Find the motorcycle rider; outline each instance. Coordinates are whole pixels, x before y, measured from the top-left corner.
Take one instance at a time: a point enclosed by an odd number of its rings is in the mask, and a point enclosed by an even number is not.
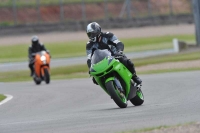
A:
[[[142,81],[136,74],[135,68],[134,65],[131,60],[126,57],[123,53],[124,47],[124,45],[113,33],[109,32],[105,32],[105,33],[101,31],[101,28],[99,24],[95,22],[91,22],[93,23],[89,23],[87,26],[86,32],[90,40],[87,42],[86,46],[87,60],[87,64],[90,69],[91,63],[91,56],[93,49],[107,49],[111,52],[112,56],[116,57],[122,64],[126,66],[133,75],[132,77],[133,81],[137,83],[137,85],[142,85]],[[97,83],[93,77],[92,79],[94,84],[98,84]]]
[[[34,54],[41,51],[46,51],[48,53],[50,52],[48,51],[47,51],[45,47],[44,44],[40,43],[38,36],[33,36],[31,40],[32,43],[30,47],[29,45],[28,51],[29,63],[29,67],[31,72],[30,76],[33,76],[34,72]]]

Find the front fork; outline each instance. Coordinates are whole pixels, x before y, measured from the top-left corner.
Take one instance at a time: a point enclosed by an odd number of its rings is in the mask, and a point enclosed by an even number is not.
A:
[[[116,86],[120,91],[120,92],[124,92],[124,90],[122,86],[121,85],[120,81],[115,77],[109,77],[111,78],[106,78],[108,79],[104,82],[107,83],[107,82],[112,80]]]
[[[117,88],[122,92],[124,92],[123,87],[122,87],[120,82],[119,81],[115,76],[114,78],[114,82]]]

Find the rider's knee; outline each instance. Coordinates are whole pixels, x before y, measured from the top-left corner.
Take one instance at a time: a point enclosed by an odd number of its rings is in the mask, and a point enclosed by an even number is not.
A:
[[[128,66],[134,67],[134,66],[133,62],[129,59],[127,61]]]

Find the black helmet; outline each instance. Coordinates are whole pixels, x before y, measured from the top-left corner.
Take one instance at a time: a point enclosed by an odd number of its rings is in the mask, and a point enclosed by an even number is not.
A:
[[[89,38],[91,40],[94,42],[98,39],[96,38],[99,37],[101,33],[101,28],[99,24],[95,22],[93,22],[87,25],[87,30],[86,31]]]
[[[32,45],[38,45],[39,41],[39,40],[38,36],[33,36],[32,39]]]

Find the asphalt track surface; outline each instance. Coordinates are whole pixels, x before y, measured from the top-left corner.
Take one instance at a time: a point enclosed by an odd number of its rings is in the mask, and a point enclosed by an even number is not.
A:
[[[143,75],[139,76],[143,79],[143,85],[142,89],[144,94],[145,101],[142,106],[134,106],[129,102],[128,107],[124,109],[120,109],[100,87],[93,84],[90,78],[82,79],[61,80],[53,81],[48,85],[44,83],[38,86],[32,82],[12,83],[0,83],[0,92],[4,94],[8,94],[13,96],[13,99],[0,106],[0,133],[118,133],[124,131],[162,125],[172,125],[190,122],[200,121],[200,81],[200,71],[189,72],[169,73],[161,74]]]
[[[86,64],[87,60],[87,58],[86,56],[82,56],[80,57],[64,58],[60,59],[56,59],[52,58],[50,66],[53,67],[68,66],[73,65]],[[133,52],[125,53],[128,58],[132,59],[137,58],[141,58],[145,57],[161,55],[175,53],[174,49],[164,49],[162,50],[153,50],[138,52]],[[16,71],[21,70],[29,70],[28,65],[28,61],[26,62],[22,62],[0,63],[0,72]]]

